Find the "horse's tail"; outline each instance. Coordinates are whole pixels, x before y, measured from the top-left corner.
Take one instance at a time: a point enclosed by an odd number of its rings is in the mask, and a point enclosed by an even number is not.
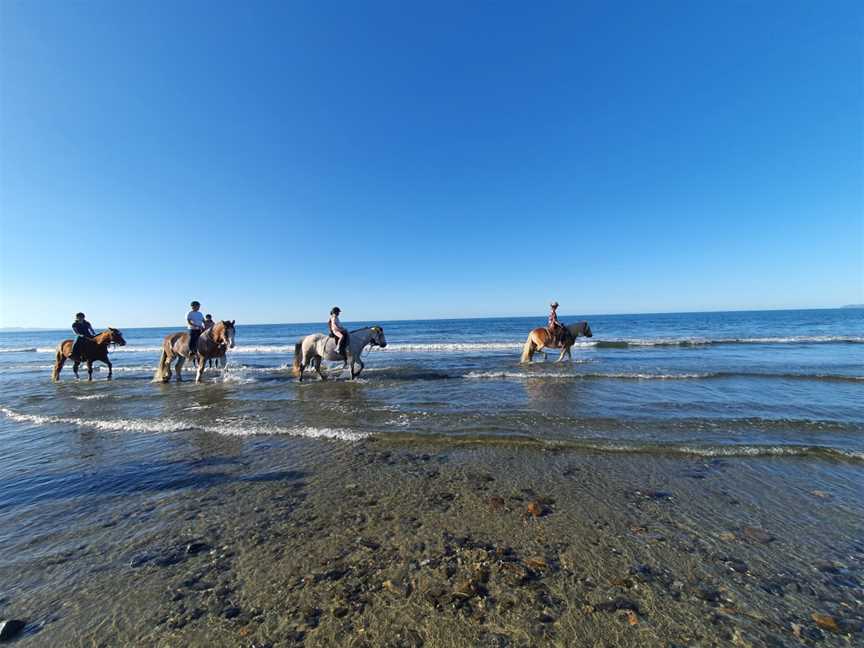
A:
[[[523,347],[522,354],[520,360],[522,363],[526,363],[530,362],[533,356],[533,347],[532,334],[529,333],[529,335]]]
[[[167,354],[163,346],[160,357],[158,365],[153,378],[153,382],[165,382],[165,371],[168,360]]]
[[[302,343],[299,342],[295,344],[294,351],[294,357],[292,367],[292,374],[296,376],[300,375],[301,371],[302,353]]]
[[[65,361],[64,356],[62,350],[62,344],[58,348],[55,355],[55,362],[52,373],[52,382],[57,382],[59,378],[60,371]]]

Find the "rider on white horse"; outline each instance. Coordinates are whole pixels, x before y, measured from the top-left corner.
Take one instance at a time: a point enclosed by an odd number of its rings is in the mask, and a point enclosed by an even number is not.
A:
[[[339,355],[347,362],[347,358],[345,350],[349,340],[349,333],[341,324],[339,320],[339,315],[342,311],[338,306],[334,306],[330,312],[330,318],[328,322],[328,328],[331,337],[335,338],[337,342],[336,347],[336,353]]]

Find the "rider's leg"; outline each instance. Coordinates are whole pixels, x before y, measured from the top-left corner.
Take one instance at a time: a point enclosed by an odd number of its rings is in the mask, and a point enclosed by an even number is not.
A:
[[[190,329],[189,334],[189,350],[190,354],[197,354],[197,343],[201,333],[201,331],[196,329]]]

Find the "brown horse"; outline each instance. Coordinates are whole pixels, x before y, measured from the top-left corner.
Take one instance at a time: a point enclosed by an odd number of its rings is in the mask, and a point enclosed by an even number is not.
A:
[[[208,360],[212,358],[224,358],[227,349],[234,348],[235,328],[235,321],[222,320],[218,322],[213,326],[202,333],[198,340],[194,358],[197,363],[196,382],[201,382]],[[189,347],[189,332],[170,333],[164,338],[159,363],[154,375],[154,382],[169,382],[172,374],[171,363],[177,358],[175,369],[177,382],[182,381],[182,369],[186,359],[194,359]]]
[[[532,361],[534,354],[540,352],[545,356],[544,348],[560,348],[561,352],[556,362],[562,361],[565,355],[571,359],[571,348],[579,336],[592,338],[593,334],[586,320],[566,327],[560,342],[555,340],[549,330],[544,327],[536,328],[531,331],[523,347],[521,362],[526,363]]]
[[[112,379],[112,364],[108,358],[108,344],[115,344],[124,346],[126,342],[120,330],[111,327],[92,338],[85,338],[82,342],[80,351],[81,357],[73,360],[73,371],[76,378],[80,378],[77,372],[81,362],[86,362],[88,373],[88,380],[92,381],[93,362],[100,361],[109,367],[108,380]],[[69,339],[63,341],[58,345],[55,357],[55,363],[52,374],[52,381],[56,382],[65,363],[72,356],[73,340]]]

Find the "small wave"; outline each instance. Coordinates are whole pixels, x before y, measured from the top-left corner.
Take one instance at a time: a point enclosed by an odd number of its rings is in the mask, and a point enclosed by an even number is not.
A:
[[[47,425],[51,424],[70,425],[93,428],[105,431],[124,432],[128,431],[147,432],[173,432],[191,429],[196,426],[177,421],[149,419],[122,419],[106,420],[27,414],[17,412],[5,407],[0,407],[0,412],[8,418],[17,422],[38,425]]]
[[[476,351],[505,351],[521,350],[523,343],[517,342],[441,342],[437,343],[390,343],[386,348],[374,347],[370,349],[376,353],[403,352],[443,352],[458,353]]]
[[[864,343],[864,337],[856,336],[789,336],[785,337],[720,338],[702,338],[640,339],[620,339],[598,340],[593,343],[599,348],[665,347],[695,347],[702,346],[746,344],[761,345],[784,344],[855,344]]]
[[[744,444],[714,445],[634,443],[606,440],[572,439],[549,439],[526,435],[487,435],[465,436],[437,434],[391,433],[380,437],[391,442],[411,444],[417,443],[426,444],[432,442],[450,446],[492,446],[536,448],[542,450],[595,452],[623,454],[644,454],[678,456],[759,458],[764,457],[814,458],[858,463],[864,461],[864,452],[819,445],[794,445]]]
[[[6,407],[0,407],[0,413],[15,422],[34,425],[72,425],[82,427],[87,427],[110,432],[150,432],[159,433],[178,432],[196,429],[202,429],[207,432],[235,436],[280,435],[339,440],[354,442],[367,438],[368,434],[341,428],[319,428],[311,426],[299,426],[287,427],[255,422],[246,423],[230,422],[218,425],[204,426],[173,420],[143,419],[122,419],[104,420],[30,414],[16,412]]]
[[[601,373],[538,372],[534,371],[519,372],[515,371],[504,371],[498,372],[491,371],[487,372],[470,372],[463,377],[469,379],[505,379],[527,380],[541,378],[546,378],[560,380],[601,379],[613,379],[648,380],[654,379],[661,380],[672,380],[697,379],[710,377],[714,374],[706,373],[656,374],[644,373]]]
[[[230,436],[259,436],[280,435],[320,439],[330,439],[351,442],[356,442],[368,438],[369,434],[341,428],[320,428],[312,426],[296,426],[288,427],[257,423],[246,424],[229,423],[222,425],[210,426],[203,428],[209,432]]]
[[[92,395],[78,396],[72,397],[76,400],[86,401],[89,400],[97,400],[107,398],[109,394],[94,394]]]
[[[37,347],[29,347],[27,348],[0,348],[0,353],[22,353],[37,352]]]

